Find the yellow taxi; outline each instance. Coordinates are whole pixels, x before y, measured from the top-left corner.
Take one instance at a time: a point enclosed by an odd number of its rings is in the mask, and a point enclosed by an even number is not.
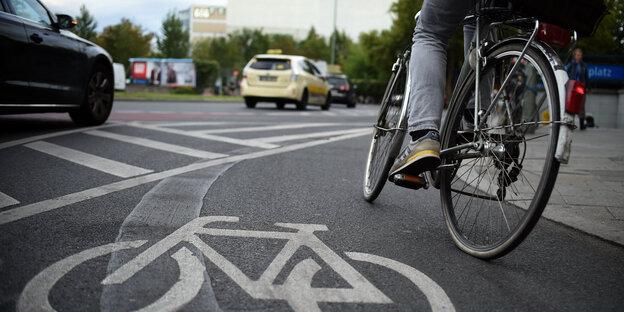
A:
[[[241,93],[248,108],[254,108],[258,102],[275,102],[278,109],[283,109],[286,103],[295,103],[298,110],[305,110],[308,105],[319,105],[324,110],[329,110],[331,103],[331,88],[327,80],[311,60],[302,56],[269,54],[261,54],[253,57],[245,67],[243,71],[243,79],[241,83]]]

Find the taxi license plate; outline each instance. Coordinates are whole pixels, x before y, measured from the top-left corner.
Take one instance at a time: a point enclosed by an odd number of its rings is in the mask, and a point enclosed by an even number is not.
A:
[[[275,76],[260,76],[260,81],[264,81],[273,82],[277,81],[277,77]]]

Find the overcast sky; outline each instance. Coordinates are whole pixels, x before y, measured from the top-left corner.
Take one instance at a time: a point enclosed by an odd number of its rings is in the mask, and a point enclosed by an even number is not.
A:
[[[128,18],[135,24],[141,25],[145,30],[159,34],[162,22],[168,12],[175,10],[179,10],[188,8],[192,5],[206,6],[217,5],[225,6],[228,0],[118,0],[42,0],[43,3],[55,13],[62,13],[71,15],[75,17],[78,16],[80,7],[83,3],[89,12],[95,19],[98,25],[97,30],[99,32],[106,26],[118,24],[123,17]]]

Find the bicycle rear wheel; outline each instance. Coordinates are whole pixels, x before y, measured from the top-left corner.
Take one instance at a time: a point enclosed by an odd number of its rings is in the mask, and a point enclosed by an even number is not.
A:
[[[407,81],[407,65],[404,57],[399,57],[399,65],[393,73],[386,88],[373,134],[367,160],[364,180],[363,191],[364,196],[367,201],[371,202],[375,200],[383,188],[388,178],[388,173],[401,147],[405,134],[405,130],[399,129],[403,102]]]
[[[480,117],[484,122],[480,131],[474,131],[474,104],[475,72],[471,73],[459,90],[459,95],[451,105],[443,127],[441,146],[442,150],[472,142],[477,144],[443,155],[443,167],[439,172],[441,200],[446,224],[455,243],[462,250],[476,257],[487,259],[503,256],[519,245],[534,227],[548,201],[558,173],[559,163],[554,157],[559,130],[559,95],[553,70],[541,52],[534,48],[529,48],[517,70],[512,74],[510,82],[502,88],[501,95],[494,109]],[[488,62],[481,74],[482,107],[486,113],[492,97],[497,92],[519,57],[524,46],[520,44],[507,44],[492,51],[487,58]]]

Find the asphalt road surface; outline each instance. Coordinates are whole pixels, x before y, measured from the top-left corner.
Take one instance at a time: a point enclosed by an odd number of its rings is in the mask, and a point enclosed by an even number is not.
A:
[[[242,103],[117,102],[108,124],[95,128],[76,128],[65,114],[0,116],[0,310],[5,311],[399,311],[472,311],[495,310],[621,311],[624,306],[624,248],[542,219],[524,243],[512,253],[495,261],[480,261],[459,251],[448,237],[436,189],[414,191],[388,184],[373,205],[363,200],[361,188],[364,166],[376,107],[360,105],[354,110],[335,104],[329,112],[312,107],[308,111],[276,110],[272,104],[259,104],[256,109],[246,109]]]

